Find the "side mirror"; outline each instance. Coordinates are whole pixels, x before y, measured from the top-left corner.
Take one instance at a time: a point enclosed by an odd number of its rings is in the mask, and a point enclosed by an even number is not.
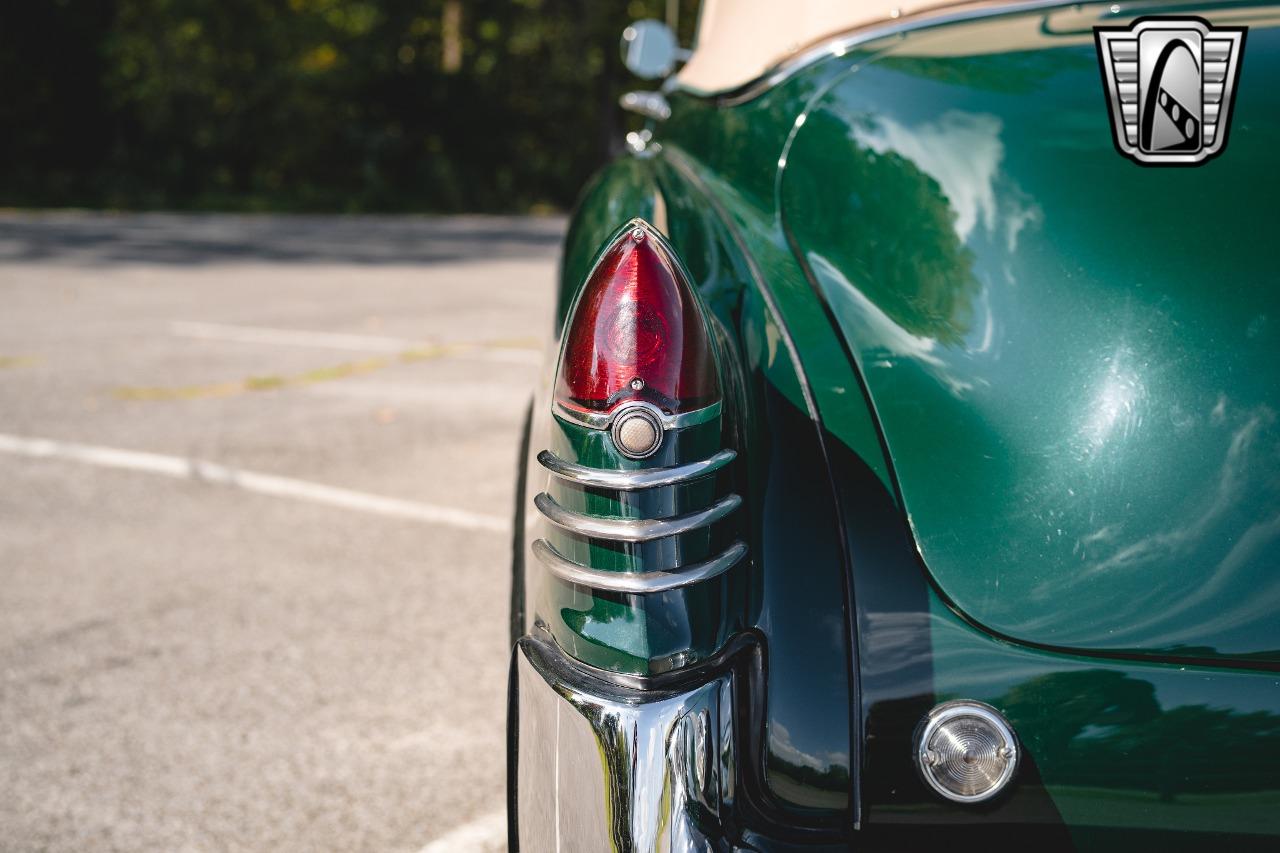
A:
[[[684,52],[679,49],[675,35],[670,28],[660,21],[652,19],[644,19],[635,22],[624,29],[621,42],[621,52],[624,65],[635,75],[644,79],[666,78],[672,72]]]

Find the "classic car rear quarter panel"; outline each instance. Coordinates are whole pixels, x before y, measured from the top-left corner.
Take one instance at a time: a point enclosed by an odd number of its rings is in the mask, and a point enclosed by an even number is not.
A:
[[[1094,5],[921,31],[861,48],[841,61],[850,69],[810,105],[786,155],[780,202],[787,229],[867,380],[919,548],[939,587],[961,611],[996,633],[1045,646],[1207,661],[1280,662],[1280,333],[1280,289],[1275,287],[1280,130],[1280,35],[1273,12],[1220,6],[1211,22],[1251,25],[1227,152],[1216,161],[1194,169],[1143,168],[1125,160],[1113,148],[1090,26],[1128,21]]]
[[[1021,850],[1027,846],[1123,849],[1137,842],[1200,850],[1221,833],[1237,846],[1267,849],[1279,834],[1280,776],[1271,767],[1280,742],[1280,684],[1273,673],[1158,664],[1054,653],[1000,640],[954,609],[925,570],[876,436],[870,399],[860,392],[857,368],[830,329],[841,319],[826,312],[795,263],[780,213],[840,220],[851,176],[839,161],[840,140],[821,152],[803,151],[786,140],[809,105],[853,66],[884,46],[802,70],[754,100],[729,106],[677,97],[672,122],[658,135],[675,161],[696,174],[754,258],[797,347],[826,435],[827,454],[840,491],[854,578],[861,690],[863,831],[858,838],[890,848],[946,827],[956,841]],[[909,759],[913,726],[935,702],[964,697],[986,701],[1010,714],[1028,757],[1013,795],[978,810],[937,802],[913,774]],[[1110,166],[1133,167],[1112,150],[1095,58],[1086,51],[1075,57],[1085,94],[1068,100],[1100,135],[1088,148]],[[894,235],[874,222],[856,223],[910,257],[912,231]],[[929,431],[940,426],[902,393],[894,400]],[[807,195],[788,183],[798,157],[811,178]],[[888,88],[865,97],[892,102],[912,93]],[[899,200],[898,223],[916,213],[910,202]],[[1241,745],[1225,754],[1214,747],[1218,738]],[[1268,222],[1266,209],[1254,211],[1258,223]],[[952,511],[965,512],[964,501],[955,498]],[[1050,28],[1050,19],[1040,16],[1034,26]],[[936,39],[958,38],[939,29]],[[886,113],[906,107],[887,102]],[[863,357],[856,338],[849,349]],[[825,181],[829,192],[812,191]]]
[[[861,385],[858,362],[885,355],[882,343],[863,347],[822,281],[810,280],[816,253],[794,230],[797,207],[825,198],[837,219],[854,196],[839,152],[849,141],[829,140],[834,153],[815,150],[795,124],[815,99],[857,77],[848,68],[869,56],[858,53],[801,70],[755,99],[730,106],[673,93],[673,118],[655,129],[659,149],[611,165],[589,190],[573,221],[566,247],[559,325],[594,256],[613,229],[632,216],[666,216],[664,226],[734,347],[743,374],[741,492],[750,504],[752,566],[746,614],[763,638],[766,718],[755,763],[769,820],[740,826],[741,839],[762,849],[795,849],[789,844],[847,833],[854,813],[841,805],[860,781],[861,829],[849,836],[863,849],[896,849],[943,840],[966,848],[1193,849],[1274,849],[1280,820],[1280,684],[1274,672],[1124,659],[1121,649],[1090,655],[1036,648],[1001,638],[955,607],[941,578],[925,570],[906,511],[927,470],[915,467],[902,505],[870,401],[882,406],[878,384]],[[1024,762],[1010,795],[976,808],[941,802],[918,780],[911,761],[913,727],[934,703],[960,697],[988,702],[1008,715],[1022,742]],[[1095,60],[1091,76],[1074,69],[1088,93],[1068,98],[1066,114],[1102,134],[1091,155],[1136,169],[1112,150]],[[915,87],[952,86],[960,96],[975,85],[963,79],[945,83],[906,68],[883,71],[893,90],[858,94],[889,117],[910,106],[874,100],[908,96]],[[941,391],[936,386],[891,385],[900,411],[938,431]],[[547,475],[531,458],[548,440],[549,402],[544,391],[534,408],[526,501]],[[971,494],[948,492],[956,459],[939,469],[932,507],[952,496],[954,524],[972,523]],[[1057,219],[1040,195],[1043,219],[1022,224],[1020,252],[1040,244],[1031,261],[1056,256],[1043,229]],[[877,239],[910,250],[909,203],[894,211],[901,235],[869,228]],[[813,757],[831,770],[827,785],[788,771],[787,763],[811,766]],[[967,356],[964,344],[935,344],[946,365]],[[849,571],[856,625],[847,623],[850,598],[833,571]],[[1209,171],[1240,153],[1242,107],[1229,151]],[[798,193],[791,169],[809,170],[811,184]],[[1100,474],[1121,479],[1143,472],[1139,466]],[[857,679],[848,676],[848,655],[857,648]],[[1112,258],[1100,247],[1086,248],[1085,258]],[[815,188],[823,169],[829,170],[826,196]],[[967,413],[964,434],[986,413]],[[1002,169],[1027,158],[1005,152]],[[530,604],[525,629],[534,629],[535,605]],[[820,415],[821,445],[809,417]],[[1017,96],[980,90],[996,101]],[[971,235],[987,227],[979,213]],[[975,542],[977,533],[946,530]],[[1093,612],[1071,608],[1086,623]]]

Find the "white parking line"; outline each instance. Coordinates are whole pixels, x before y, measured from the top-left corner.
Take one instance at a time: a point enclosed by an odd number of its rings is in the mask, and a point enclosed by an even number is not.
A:
[[[488,853],[488,851],[500,851],[506,849],[507,833],[507,821],[505,812],[500,811],[485,815],[459,827],[423,847],[420,853]]]
[[[381,496],[290,478],[233,468],[189,458],[11,435],[0,433],[0,452],[33,458],[54,458],[111,468],[130,470],[236,488],[259,494],[288,498],[368,513],[450,526],[462,529],[504,533],[510,529],[508,523],[500,518],[452,508]]]

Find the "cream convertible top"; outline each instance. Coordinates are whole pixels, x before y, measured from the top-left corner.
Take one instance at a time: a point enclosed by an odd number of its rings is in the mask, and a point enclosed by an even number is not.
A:
[[[909,45],[896,49],[900,55],[959,55],[1032,49],[1040,46],[1093,43],[1092,27],[1107,12],[1105,1],[1079,5],[1064,0],[830,0],[703,0],[695,51],[674,79],[679,88],[699,94],[716,94],[736,90],[790,64],[800,64],[813,53],[831,49],[836,38],[860,33],[874,39],[882,28],[905,26],[939,21],[954,16],[973,17],[961,39],[948,30],[914,36]],[[1280,6],[1216,9],[1211,13],[1215,24],[1280,25]],[[1208,12],[1194,2],[1182,3],[1160,3],[1159,12],[1207,17]],[[1119,1],[1109,9],[1127,19],[1148,6],[1154,13],[1155,5]],[[1041,16],[989,17],[999,12],[1033,8],[1045,10]]]
[[[773,68],[829,37],[862,27],[924,12],[959,6],[991,6],[1012,5],[1008,2],[972,3],[941,0],[703,0],[698,27],[696,50],[676,78],[682,88],[702,93],[722,92],[740,87],[760,77]]]

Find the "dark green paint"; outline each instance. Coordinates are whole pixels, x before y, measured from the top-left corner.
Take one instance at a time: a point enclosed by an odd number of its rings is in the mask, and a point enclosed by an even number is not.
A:
[[[527,625],[550,622],[564,650],[593,665],[636,674],[707,656],[735,631],[754,626],[766,640],[761,810],[773,823],[743,826],[743,838],[771,850],[776,836],[856,840],[868,848],[902,849],[947,840],[986,849],[1274,849],[1280,822],[1280,678],[1264,664],[1280,645],[1269,522],[1279,512],[1274,325],[1280,318],[1272,276],[1278,75],[1275,31],[1251,30],[1229,150],[1201,169],[1143,170],[1114,152],[1087,22],[1106,6],[1086,6],[1069,21],[1075,42],[1038,44],[1012,53],[984,46],[985,31],[967,24],[916,33],[815,65],[741,106],[673,95],[673,119],[655,129],[662,154],[616,162],[587,191],[567,239],[558,323],[607,236],[632,216],[651,218],[660,192],[669,235],[717,320],[728,370],[725,439],[741,451],[733,475],[751,558],[721,587],[676,600],[604,601],[530,575]],[[959,696],[989,702],[1007,713],[1022,740],[1025,762],[1011,795],[978,809],[940,802],[917,778],[910,760],[912,729],[934,703]],[[536,403],[530,451],[549,446],[622,466],[553,419],[545,387]],[[959,149],[958,174],[982,177],[968,196],[929,159]],[[970,47],[973,58],[909,57],[913,45],[952,43]],[[563,495],[621,515],[628,505],[606,495]],[[1095,538],[1081,556],[1077,542],[1116,523],[1108,553]],[[861,829],[852,833],[849,793],[860,779]],[[1151,537],[1185,548],[1177,554],[1131,548]],[[1031,32],[1054,32],[1061,19],[1023,15]],[[530,460],[528,496],[547,487],[546,473]],[[1121,201],[1140,189],[1156,202],[1140,214]],[[979,149],[994,136],[1001,152],[984,172]]]
[[[1001,709],[1016,729],[1056,807],[1081,849],[1098,849],[1133,829],[1212,834],[1222,836],[1280,836],[1280,701],[1276,675],[1207,667],[1173,667],[1062,656],[1005,645],[997,647],[975,632],[935,596],[931,610],[933,655],[947,665],[935,667],[935,689],[939,702],[958,697],[977,698]]]
[[[1043,645],[1189,657],[1280,660],[1280,371],[1280,288],[1275,287],[1280,172],[1271,162],[1280,140],[1280,30],[1255,26],[1249,34],[1229,148],[1220,159],[1193,169],[1141,168],[1113,150],[1092,40],[1043,38],[1038,50],[962,57],[913,57],[946,38],[965,39],[963,27],[868,46],[850,71],[807,108],[782,176],[782,215],[866,377],[924,560],[956,607],[996,632]]]

